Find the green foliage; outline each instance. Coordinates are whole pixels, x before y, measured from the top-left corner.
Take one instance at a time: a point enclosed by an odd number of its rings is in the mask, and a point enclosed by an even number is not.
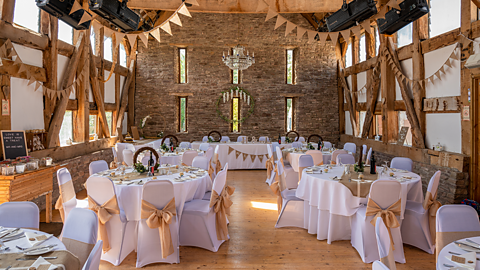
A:
[[[249,92],[244,89],[240,87],[234,86],[233,86],[227,90],[220,92],[220,96],[217,100],[215,105],[216,107],[216,112],[219,117],[228,123],[233,123],[234,121],[233,119],[229,119],[229,118],[223,115],[219,108],[220,104],[223,99],[223,94],[232,90],[234,91],[238,89],[238,90],[246,93],[247,97],[249,96],[250,98],[250,108],[247,113],[246,116],[241,118],[234,122],[243,123],[246,119],[248,119],[253,112],[254,111],[255,103],[253,96],[251,96]]]
[[[170,146],[169,148],[165,143],[161,145],[161,150],[166,151],[164,152],[168,152],[170,150]],[[173,150],[177,149],[175,148],[177,147],[173,147]]]
[[[293,142],[292,139],[290,139],[287,135],[285,138],[285,142],[288,143],[292,143]]]
[[[209,140],[206,142],[211,143],[215,142],[209,135],[208,139]]]
[[[365,163],[361,162],[359,167],[358,163],[354,165],[354,171],[358,173],[359,172],[364,172],[364,164]]]
[[[287,84],[293,84],[293,50],[287,50]]]
[[[147,172],[147,168],[140,162],[138,163],[136,163],[134,164],[135,170],[136,171],[140,173],[142,173]]]
[[[186,132],[186,98],[180,98],[180,132]]]
[[[315,147],[310,143],[308,143],[307,146],[308,149],[311,150],[315,150]]]
[[[184,49],[180,49],[179,53],[180,57],[180,83],[186,83],[186,50]]]

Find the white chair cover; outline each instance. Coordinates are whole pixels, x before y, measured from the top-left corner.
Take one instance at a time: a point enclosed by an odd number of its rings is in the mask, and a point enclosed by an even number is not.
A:
[[[374,216],[366,216],[366,206],[361,206],[352,217],[351,228],[351,241],[352,245],[357,251],[362,259],[363,262],[369,263],[380,259],[377,246],[374,227],[371,222]],[[381,209],[386,209],[395,203],[400,199],[401,185],[398,181],[384,180],[376,180],[371,186],[369,196]],[[405,258],[403,248],[403,243],[400,230],[400,227],[390,229],[394,244],[394,253],[395,261],[402,263],[405,263]],[[400,217],[396,217],[398,221]]]
[[[211,161],[214,153],[214,149],[213,147],[209,147],[206,151],[205,155],[209,160],[210,161]]]
[[[370,165],[370,160],[372,153],[372,149],[371,147],[368,151],[365,161],[365,164]]]
[[[333,151],[331,159],[331,163],[333,161],[334,164],[336,164],[336,159],[339,154],[347,154],[349,153],[345,150],[341,149],[339,150],[337,150]]]
[[[372,265],[372,270],[390,270],[386,265],[379,261],[374,261]]]
[[[39,229],[39,208],[35,203],[27,201],[23,201],[19,202],[5,202],[0,205],[0,226],[7,227],[17,228],[18,227],[22,228]]]
[[[392,168],[410,171],[411,173],[413,165],[413,161],[409,158],[403,157],[396,157],[391,160],[391,162],[390,167]]]
[[[95,245],[82,269],[83,270],[98,270],[101,259],[102,250],[103,242],[102,240],[99,240]]]
[[[293,148],[301,148],[302,147],[302,143],[300,142],[293,142],[292,145]]]
[[[70,212],[70,214],[66,220],[63,231],[62,240],[67,250],[74,254],[79,258],[81,265],[85,264],[97,241],[98,225],[98,219],[96,214],[92,210],[76,208]]]
[[[160,139],[158,140],[156,140],[151,143],[151,147],[154,149],[160,149],[161,147],[161,142],[162,140]]]
[[[112,151],[114,159],[115,158],[117,158],[117,153],[115,147],[112,147]]]
[[[138,224],[137,251],[137,256],[136,267],[139,268],[152,263],[180,263],[179,252],[179,241],[178,218],[175,214],[171,220],[172,220],[169,226],[174,252],[165,258],[162,258],[162,250],[159,232],[159,228],[150,228],[147,224],[147,219],[141,219]],[[144,184],[142,191],[142,199],[156,207],[158,210],[162,210],[174,197],[174,188],[172,183],[168,180],[161,180],[159,181],[150,181]]]
[[[115,148],[117,155],[117,161],[119,162],[123,162],[123,151],[124,149],[128,149],[132,151],[135,151],[135,147],[131,144],[127,143],[116,143]]]
[[[126,150],[123,150],[123,160],[128,166],[132,166],[134,163],[133,159],[134,153],[134,151],[128,149],[124,149]]]
[[[304,154],[306,155],[301,155],[299,158],[298,165],[299,169],[298,174],[298,182],[300,182],[302,177],[303,169],[307,167],[311,167],[314,165],[314,161],[312,156],[308,154]]]
[[[386,264],[387,269],[396,270],[395,259],[394,261],[393,251],[391,248],[391,243],[390,238],[387,227],[385,225],[382,218],[377,218],[376,222],[375,231],[377,243],[380,259],[385,266]]]
[[[330,142],[324,141],[323,140],[324,148],[328,149],[332,148],[332,144]]]
[[[282,170],[285,171],[285,175],[286,187],[288,189],[296,189],[298,185],[298,172],[295,172],[291,166],[286,167],[282,161]],[[277,159],[278,161],[283,160],[282,153],[282,152],[278,146],[276,150]],[[279,175],[280,177],[280,172]]]
[[[480,224],[478,215],[474,208],[468,205],[456,204],[452,205],[445,205],[439,208],[437,212],[436,219],[436,258],[444,247],[453,241],[459,240],[467,237],[480,236]]]
[[[273,142],[271,143],[272,147],[272,151],[274,155],[274,159],[277,160],[276,151],[277,147],[281,147],[280,146],[278,142]]]
[[[180,245],[185,246],[193,246],[203,248],[217,253],[219,246],[226,240],[218,240],[217,237],[215,220],[216,216],[214,210],[209,205],[211,201],[203,200],[192,200],[192,201],[185,203],[184,209],[182,215],[180,225]],[[212,189],[216,191],[218,195],[221,194],[225,186],[227,177],[228,163],[224,167],[224,169],[217,174]]]
[[[238,136],[237,138],[237,142],[241,142],[245,139],[246,141],[247,137],[248,136]]]
[[[368,149],[367,145],[363,144],[362,147],[362,155],[365,157],[367,154],[367,147]]]
[[[336,158],[336,164],[355,164],[355,157],[351,154],[338,154]]]
[[[208,162],[209,162],[207,157],[203,156],[196,156],[193,160],[191,166],[203,169],[207,171],[208,169]]]
[[[198,156],[198,154],[196,150],[190,150],[192,151],[187,151],[183,153],[182,158],[182,164],[184,164],[188,166],[192,166],[193,159]]]
[[[187,149],[191,149],[192,147],[191,148],[191,143],[189,142],[181,142],[179,145],[180,148]]]
[[[267,174],[267,176],[266,183],[270,186],[273,182],[275,178],[275,171],[274,169],[276,168],[273,168],[271,172],[270,178],[269,179]],[[268,159],[269,159],[273,156],[273,152],[271,147],[267,147]]]
[[[200,150],[203,151],[207,151],[207,150],[210,146],[210,144],[208,143],[201,143],[199,147]]]
[[[298,142],[303,143],[301,144],[305,143],[305,138],[303,137],[299,137],[298,140]]]
[[[94,161],[89,164],[89,175],[95,174],[95,173],[107,170],[109,169],[108,164],[105,160],[96,160],[98,161]]]
[[[285,142],[285,136],[281,136],[281,143],[284,144]]]
[[[270,142],[270,139],[268,137],[262,136],[260,138],[259,136],[259,141],[263,141]]]
[[[208,136],[204,136],[202,139],[202,142],[208,142]],[[211,135],[210,138],[211,139],[213,140],[213,138]]]
[[[311,155],[313,159],[314,165],[322,165],[323,163],[323,156],[322,151],[318,150],[309,150],[305,153],[308,155]]]
[[[58,201],[55,208],[62,211],[57,204],[61,204],[61,208],[63,208],[63,213],[59,213],[64,216],[62,222],[65,222],[71,210],[75,208],[79,208],[88,209],[88,200],[76,200],[76,194],[72,180],[71,176],[67,168],[60,168],[57,172],[57,180],[60,192],[61,198],[59,197]]]
[[[101,259],[107,261],[116,266],[118,266],[125,258],[129,254],[134,250],[136,244],[135,235],[136,221],[127,221],[124,212],[119,204],[120,214],[112,214],[112,217],[105,224],[111,249],[106,252],[102,253]],[[95,201],[98,205],[102,205],[116,195],[113,182],[108,177],[90,176],[86,182],[86,187],[88,196]]]
[[[354,143],[346,143],[345,142],[344,147],[343,149],[350,152],[354,154],[356,153],[356,144]]]
[[[429,209],[424,209],[423,204],[412,201],[407,201],[405,208],[404,217],[401,228],[403,242],[421,249],[430,254],[434,254],[435,250],[435,239],[432,239],[430,229]],[[431,178],[427,190],[427,194],[431,194],[435,199],[440,179],[441,171],[437,171]]]
[[[277,169],[279,176],[278,178],[282,197],[282,208],[279,215],[276,223],[275,228],[288,227],[294,227],[305,228],[304,223],[304,201],[296,196],[295,197],[296,189],[287,189],[283,188],[286,184],[285,173],[283,165],[281,162],[277,161]]]
[[[223,142],[229,142],[230,140],[231,139],[227,136],[222,136],[220,141]]]

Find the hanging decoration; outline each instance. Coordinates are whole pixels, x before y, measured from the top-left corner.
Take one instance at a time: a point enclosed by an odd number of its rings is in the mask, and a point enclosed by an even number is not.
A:
[[[249,156],[252,163],[255,162],[256,159],[259,159],[260,162],[263,163],[264,157],[266,161],[268,159],[268,155],[267,153],[263,154],[251,154],[242,152],[237,150],[230,146],[228,146],[228,155],[229,155],[233,152],[235,152],[235,158],[237,159],[241,156],[243,161],[245,161]]]
[[[248,105],[250,106],[250,108],[245,116],[238,120],[238,123],[243,123],[247,119],[253,114],[255,103],[254,99],[249,92],[244,89],[240,87],[232,86],[228,90],[222,91],[220,96],[217,100],[215,104],[216,108],[216,112],[219,117],[225,121],[230,124],[234,123],[234,121],[223,115],[219,107],[223,99],[223,103],[228,102],[231,98],[237,97]]]

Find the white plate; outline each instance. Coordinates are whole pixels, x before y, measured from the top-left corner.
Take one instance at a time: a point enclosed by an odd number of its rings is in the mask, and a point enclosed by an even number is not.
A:
[[[39,248],[32,251],[30,251],[24,252],[24,255],[39,255],[47,253],[53,250],[56,247],[50,247],[40,248],[36,247]]]

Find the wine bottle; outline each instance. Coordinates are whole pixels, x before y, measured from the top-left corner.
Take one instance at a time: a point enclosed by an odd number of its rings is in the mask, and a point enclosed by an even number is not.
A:
[[[376,174],[376,167],[375,163],[374,152],[372,151],[370,159],[370,174]]]
[[[278,139],[278,143],[281,144],[281,137],[279,133]]]
[[[318,150],[322,150],[322,141],[320,138],[318,144],[317,148]]]

